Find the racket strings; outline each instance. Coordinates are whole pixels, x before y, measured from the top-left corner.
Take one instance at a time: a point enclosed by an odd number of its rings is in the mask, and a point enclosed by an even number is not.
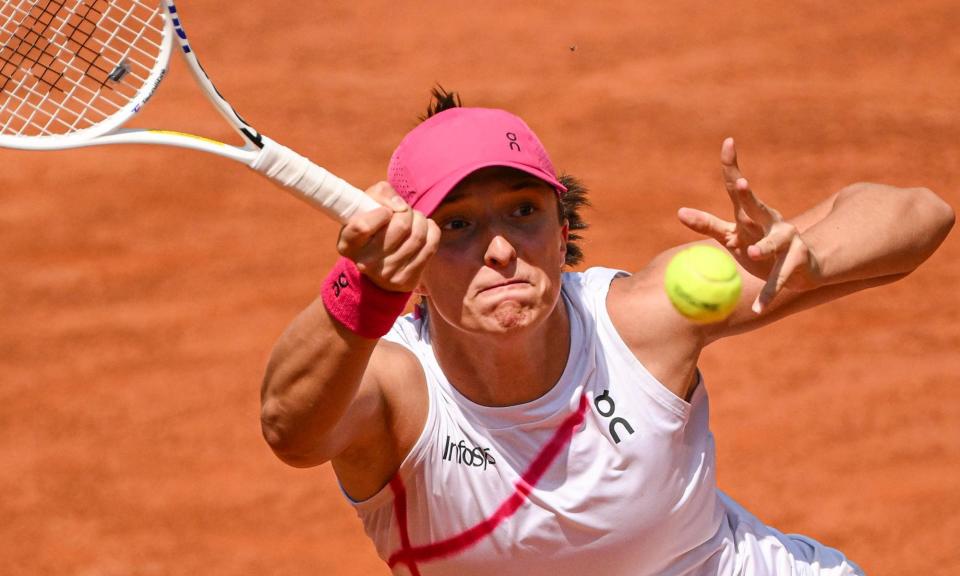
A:
[[[0,94],[0,134],[39,136],[67,134],[93,126],[114,114],[129,104],[148,80],[162,50],[163,36],[159,3],[136,0],[118,1],[96,0],[17,0],[4,3],[0,13]]]

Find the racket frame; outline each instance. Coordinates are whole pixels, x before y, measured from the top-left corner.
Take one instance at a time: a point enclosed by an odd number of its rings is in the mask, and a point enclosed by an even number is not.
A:
[[[0,147],[30,150],[60,150],[92,146],[123,144],[148,144],[192,149],[228,158],[242,163],[273,181],[337,221],[344,223],[356,212],[377,209],[379,204],[361,191],[308,159],[264,136],[247,124],[219,92],[200,64],[183,28],[174,0],[158,0],[159,14],[163,21],[161,49],[146,81],[129,103],[107,118],[90,127],[62,135],[25,136],[21,135],[0,135]],[[140,111],[153,95],[168,72],[170,56],[177,45],[187,66],[206,98],[244,141],[243,147],[228,144],[206,137],[169,130],[126,128],[120,127]]]
[[[203,69],[190,44],[178,15],[175,3],[171,0],[159,0],[160,14],[163,20],[161,48],[153,67],[133,99],[107,118],[92,126],[66,134],[32,136],[14,135],[0,135],[0,147],[28,150],[61,150],[92,146],[120,144],[144,144],[183,147],[227,157],[249,165],[262,147],[262,136],[245,122],[219,92]],[[140,111],[153,96],[169,70],[170,59],[174,49],[179,49],[188,68],[207,99],[244,140],[245,147],[234,146],[209,138],[171,130],[128,128],[120,128]]]

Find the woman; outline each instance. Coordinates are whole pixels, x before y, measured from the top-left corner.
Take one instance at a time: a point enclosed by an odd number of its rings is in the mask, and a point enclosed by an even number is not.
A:
[[[321,296],[297,317],[278,342],[264,378],[262,420],[265,437],[280,459],[302,468],[330,461],[383,559],[396,574],[652,575],[683,574],[863,574],[839,552],[802,536],[788,536],[766,526],[717,489],[706,387],[696,365],[701,349],[717,339],[756,328],[803,309],[907,276],[939,246],[954,222],[953,210],[930,191],[860,183],[843,189],[788,222],[757,198],[738,169],[733,140],[724,141],[721,152],[722,175],[735,212],[732,222],[698,210],[680,209],[682,223],[725,247],[738,260],[744,280],[742,303],[726,321],[707,325],[691,324],[673,310],[661,287],[665,265],[681,246],[665,252],[634,274],[596,267],[579,274],[563,270],[580,252],[571,242],[571,222],[578,228],[582,191],[568,191],[575,181],[558,178],[543,145],[522,120],[502,110],[459,107],[455,97],[441,94],[426,120],[404,137],[390,161],[389,180],[368,190],[385,208],[355,216],[342,230],[337,247],[343,257],[325,281]],[[419,297],[416,313],[397,319],[412,292]]]

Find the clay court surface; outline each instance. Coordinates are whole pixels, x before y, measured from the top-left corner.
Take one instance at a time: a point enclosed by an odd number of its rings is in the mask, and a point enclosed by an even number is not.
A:
[[[358,576],[387,574],[327,467],[297,471],[278,462],[260,437],[259,380],[272,345],[289,320],[312,299],[335,254],[336,225],[230,161],[172,149],[128,147],[58,153],[0,152],[0,572],[13,576],[280,575]],[[790,216],[847,183],[864,180],[929,187],[960,207],[960,13],[955,2],[735,2],[487,2],[468,8],[440,2],[186,2],[180,9],[196,50],[225,95],[256,127],[363,187],[385,177],[389,153],[421,112],[436,81],[462,92],[466,104],[509,108],[525,117],[549,147],[559,169],[580,176],[593,190],[586,263],[637,269],[664,248],[694,239],[673,217],[682,205],[729,213],[718,170],[719,144],[727,134],[737,138],[743,168],[761,198]],[[955,232],[933,258],[903,282],[858,295],[708,348],[701,364],[711,392],[721,487],[780,530],[804,533],[841,549],[873,575],[960,575],[960,320],[956,292],[960,277],[960,236]],[[177,61],[173,72],[137,123],[228,137]]]

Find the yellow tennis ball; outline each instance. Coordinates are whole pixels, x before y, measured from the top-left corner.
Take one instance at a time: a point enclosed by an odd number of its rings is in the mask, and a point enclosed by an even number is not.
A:
[[[736,307],[741,292],[742,282],[735,261],[725,250],[706,245],[695,245],[677,253],[668,264],[665,275],[665,288],[669,299],[678,312],[693,322],[704,323],[718,322],[726,318]]]

